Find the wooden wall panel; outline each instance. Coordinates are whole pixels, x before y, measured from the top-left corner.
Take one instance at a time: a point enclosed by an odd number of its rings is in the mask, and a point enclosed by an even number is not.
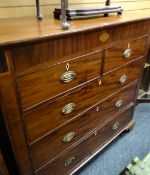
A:
[[[35,16],[36,11],[35,10],[35,0],[0,0],[0,18],[23,17],[21,16]],[[144,10],[150,10],[150,1],[148,0],[112,0],[112,5],[121,5],[125,11]],[[45,15],[52,16],[53,14],[53,9],[58,6],[59,6],[60,2],[60,0],[41,0],[41,5],[42,13]],[[99,6],[103,7],[104,3],[105,0],[68,0],[70,4],[70,6],[78,6],[76,7],[83,6],[94,6]]]

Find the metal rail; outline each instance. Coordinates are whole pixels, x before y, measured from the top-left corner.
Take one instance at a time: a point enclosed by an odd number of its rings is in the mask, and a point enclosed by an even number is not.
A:
[[[69,5],[68,0],[61,0],[61,9],[59,8],[55,8],[54,15],[56,19],[60,19],[61,21],[61,27],[64,31],[65,30],[69,29],[70,25],[67,21],[67,19],[77,19],[81,17],[94,17],[94,15],[98,16],[103,14],[105,17],[108,16],[109,13],[113,13],[122,14],[123,9],[119,6],[120,7],[111,7],[111,0],[106,0],[104,8],[90,9],[73,9],[69,9]],[[43,16],[40,11],[40,5],[39,0],[36,0],[37,18],[37,19],[41,20],[43,17]]]

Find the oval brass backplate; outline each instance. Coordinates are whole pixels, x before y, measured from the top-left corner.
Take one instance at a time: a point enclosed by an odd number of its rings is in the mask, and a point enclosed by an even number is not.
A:
[[[75,71],[68,71],[64,73],[63,73],[61,77],[61,82],[66,83],[67,83],[75,79],[76,75]]]
[[[64,166],[66,167],[70,165],[75,159],[75,158],[76,157],[73,156],[69,157],[66,161],[65,159]]]
[[[75,136],[75,132],[70,132],[64,136],[63,141],[64,142],[66,143],[71,141],[71,139],[72,141]]]
[[[120,83],[122,84],[126,82],[128,78],[127,77],[126,75],[122,75],[119,80]]]
[[[123,102],[123,100],[118,100],[115,105],[118,109],[119,108],[122,106]]]
[[[69,113],[73,112],[76,107],[76,104],[74,103],[70,103],[68,104],[62,108],[61,114],[62,113],[64,115],[71,114]]]
[[[124,58],[126,58],[126,59],[130,57],[132,54],[132,50],[129,48],[125,50],[123,54]]]
[[[119,127],[119,122],[117,122],[113,125],[112,129],[115,130]]]
[[[110,37],[108,33],[106,31],[102,31],[99,37],[99,40],[102,42],[106,42],[109,38]]]

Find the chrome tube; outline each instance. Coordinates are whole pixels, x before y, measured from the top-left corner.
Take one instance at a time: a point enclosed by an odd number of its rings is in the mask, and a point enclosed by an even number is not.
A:
[[[65,0],[65,1],[66,6],[65,4],[66,8],[67,10],[69,5],[68,4],[68,0]]]
[[[69,2],[65,0],[61,0],[61,16],[60,17],[61,21],[61,25],[62,29],[66,30],[69,29],[70,25],[71,24],[67,23],[66,10],[66,6],[68,3]]]
[[[36,5],[37,15],[36,16],[38,20],[39,18],[39,20],[43,19],[43,16],[40,11],[40,5],[39,0],[36,0]]]

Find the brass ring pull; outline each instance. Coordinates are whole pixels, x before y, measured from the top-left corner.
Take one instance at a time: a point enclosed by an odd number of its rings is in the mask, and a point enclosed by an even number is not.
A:
[[[69,113],[73,112],[76,107],[76,104],[74,103],[70,103],[68,104],[62,108],[61,114],[62,113],[64,115],[71,114]]]
[[[129,48],[125,50],[123,54],[124,58],[129,58],[132,54],[132,50]]]
[[[126,75],[122,75],[119,80],[120,83],[122,84],[126,82],[128,78],[127,77]]]
[[[115,130],[119,127],[119,122],[117,122],[113,125],[112,129]]]
[[[75,158],[76,157],[73,156],[69,157],[66,161],[65,159],[64,166],[66,167],[70,165],[75,159]]]
[[[64,73],[63,73],[61,77],[61,82],[63,83],[67,83],[75,79],[76,75],[75,71],[68,71]]]
[[[63,141],[65,143],[70,142],[72,139],[73,141],[73,139],[75,136],[75,132],[70,132],[64,136]]]
[[[118,109],[119,108],[122,106],[123,102],[123,100],[118,100],[115,105]]]

